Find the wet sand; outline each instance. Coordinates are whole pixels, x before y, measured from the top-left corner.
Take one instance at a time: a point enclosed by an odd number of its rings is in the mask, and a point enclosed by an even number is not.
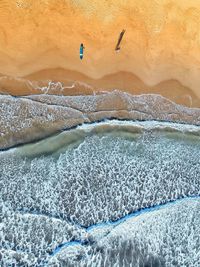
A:
[[[133,74],[129,72],[120,72],[104,76],[100,79],[93,79],[85,75],[75,71],[60,69],[51,69],[40,71],[22,78],[16,78],[4,76],[0,77],[0,90],[1,94],[9,94],[15,96],[23,96],[33,94],[40,94],[44,93],[62,95],[68,96],[100,94],[107,91],[120,90],[134,95],[147,94],[159,94],[166,98],[167,98],[176,103],[189,107],[200,107],[200,99],[191,89],[186,87],[176,80],[172,80],[164,81],[154,86],[149,86]]]

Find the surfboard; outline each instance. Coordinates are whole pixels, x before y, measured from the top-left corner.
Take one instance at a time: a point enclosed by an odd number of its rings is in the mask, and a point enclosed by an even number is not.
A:
[[[82,44],[80,47],[80,57],[81,61],[83,58],[83,54],[84,46]]]

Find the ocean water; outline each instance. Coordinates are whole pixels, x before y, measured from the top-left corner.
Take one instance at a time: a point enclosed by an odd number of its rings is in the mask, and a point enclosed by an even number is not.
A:
[[[89,266],[93,267],[104,266],[116,267],[141,266],[200,266],[200,234],[199,230],[200,216],[200,127],[188,125],[159,122],[132,122],[114,120],[93,124],[86,124],[35,143],[14,148],[0,153],[0,262],[0,266]]]

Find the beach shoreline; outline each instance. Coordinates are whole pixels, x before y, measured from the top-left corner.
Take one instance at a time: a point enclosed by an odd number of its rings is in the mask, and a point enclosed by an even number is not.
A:
[[[88,95],[105,91],[119,90],[136,95],[148,93],[159,94],[177,103],[190,107],[200,107],[200,52],[199,39],[200,25],[199,21],[200,3],[196,0],[187,1],[183,0],[176,2],[172,0],[155,1],[131,0],[121,1],[115,0],[95,2],[83,1],[48,1],[28,0],[19,2],[13,1],[1,1],[0,6],[0,61],[0,92],[17,96],[35,94],[47,91],[37,90],[38,82],[40,87],[48,87],[49,82],[55,83],[54,89],[47,92],[50,93],[68,95]],[[126,29],[118,52],[114,51],[121,29]],[[85,46],[83,59],[80,60],[79,50],[81,42]],[[61,89],[66,86],[66,90]]]
[[[200,108],[190,108],[179,105],[159,95],[154,94],[133,95],[115,90],[115,91],[100,94],[69,96],[44,94],[32,95],[21,97],[15,97],[8,95],[0,95],[0,123],[1,127],[0,136],[0,149],[6,149],[21,144],[37,141],[65,130],[75,127],[84,123],[91,123],[106,120],[114,119],[140,121],[163,121],[174,122],[192,125],[200,125]]]
[[[106,92],[117,90],[134,95],[147,94],[158,94],[178,104],[193,108],[200,107],[200,99],[194,91],[175,80],[164,81],[153,86],[150,86],[146,84],[134,74],[127,72],[120,71],[120,72],[107,75],[99,79],[93,79],[79,72],[57,68],[58,69],[51,69],[43,70],[21,78],[9,76],[0,75],[0,93],[15,96],[24,96],[34,94],[49,94],[69,96],[86,95],[100,94]]]

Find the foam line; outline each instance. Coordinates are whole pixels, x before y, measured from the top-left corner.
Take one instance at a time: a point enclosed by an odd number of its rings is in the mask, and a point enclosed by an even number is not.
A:
[[[200,198],[199,194],[198,196],[189,196],[174,200],[172,200],[166,203],[162,203],[151,207],[147,207],[129,214],[124,216],[125,217],[120,218],[117,220],[113,221],[109,221],[96,224],[90,226],[86,228],[86,232],[89,233],[93,230],[97,228],[103,228],[107,226],[111,226],[115,227],[122,223],[123,223],[128,220],[132,219],[143,214],[149,213],[152,212],[166,208],[179,203],[184,202],[188,200],[195,200],[200,199]],[[90,243],[90,241],[84,240],[75,240],[60,244],[52,251],[50,255],[53,256],[54,256],[58,253],[64,248],[71,246],[82,245],[89,245]]]

